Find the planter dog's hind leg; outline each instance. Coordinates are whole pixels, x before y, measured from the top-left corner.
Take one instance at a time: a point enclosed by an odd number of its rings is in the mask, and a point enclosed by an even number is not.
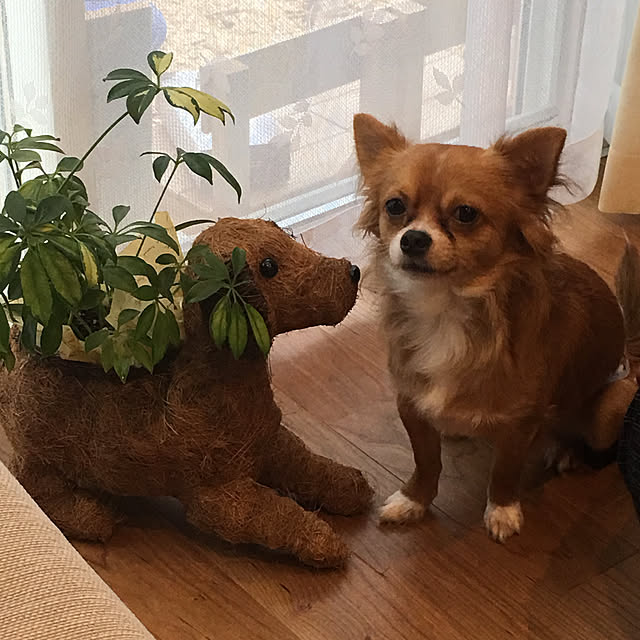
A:
[[[332,513],[342,515],[352,515],[366,511],[370,504],[373,492],[360,470],[340,464],[323,456],[311,452],[301,439],[282,426],[269,442],[270,455],[265,460],[265,471],[259,481],[284,493],[290,493],[302,504],[311,508],[322,508]]]
[[[245,477],[218,487],[202,487],[195,490],[185,500],[187,521],[204,531],[215,533],[230,542],[259,544],[274,550],[287,551],[309,565],[320,567],[334,567],[342,565],[348,557],[348,549],[327,523],[318,518],[316,514],[305,510],[291,499],[279,495],[273,490]]]
[[[87,490],[76,487],[51,466],[29,461],[24,461],[13,470],[17,479],[65,536],[88,541],[105,541],[110,538],[119,519],[117,511],[103,499]]]

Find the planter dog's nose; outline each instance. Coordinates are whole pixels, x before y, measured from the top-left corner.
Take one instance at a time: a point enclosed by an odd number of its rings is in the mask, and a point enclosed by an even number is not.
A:
[[[360,279],[361,275],[360,268],[356,265],[351,265],[349,272],[350,274],[351,279],[354,283],[358,283]]]

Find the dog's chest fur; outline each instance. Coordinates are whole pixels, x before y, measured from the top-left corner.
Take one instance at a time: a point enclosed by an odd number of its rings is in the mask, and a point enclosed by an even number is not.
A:
[[[385,307],[385,322],[389,343],[390,368],[399,393],[407,396],[418,410],[431,420],[438,429],[444,432],[467,433],[474,430],[482,423],[499,419],[491,405],[495,406],[494,398],[487,397],[484,383],[488,370],[493,370],[501,348],[501,337],[497,334],[490,335],[492,329],[488,318],[483,317],[475,301],[458,295],[434,282],[433,287],[427,287],[413,276],[395,271],[386,273],[390,296]],[[460,403],[461,394],[468,400]],[[474,403],[474,396],[483,400]]]

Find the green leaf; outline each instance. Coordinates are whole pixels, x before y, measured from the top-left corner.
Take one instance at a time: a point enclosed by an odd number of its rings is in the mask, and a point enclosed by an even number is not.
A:
[[[163,88],[164,95],[168,103],[173,106],[188,111],[192,116],[194,120],[194,126],[199,119],[200,109],[197,102],[192,97],[180,90],[175,88]]]
[[[26,202],[23,196],[19,192],[11,191],[6,197],[4,205],[4,210],[9,217],[17,223],[21,224],[25,221],[27,213]]]
[[[14,124],[13,131],[14,134],[20,132],[25,132],[26,136],[30,136],[32,132],[32,129],[23,127],[22,125],[18,124]]]
[[[174,313],[167,309],[166,315],[169,331],[169,340],[170,344],[176,347],[180,346],[181,340],[180,329]]]
[[[50,244],[46,243],[38,246],[39,256],[50,280],[58,294],[72,307],[77,305],[80,301],[82,297],[82,291],[76,270],[68,258]]]
[[[208,265],[218,273],[220,278],[226,279],[228,280],[230,276],[228,267],[222,260],[207,247],[206,248],[207,252],[205,254],[205,258]]]
[[[142,223],[130,228],[131,232],[139,233],[152,238],[168,246],[177,253],[179,253],[180,249],[178,245],[163,226],[152,223]]]
[[[133,355],[136,361],[142,365],[149,373],[153,373],[153,366],[152,357],[148,349],[144,345],[139,342],[133,341],[130,346]]]
[[[17,243],[6,247],[4,249],[0,249],[0,291],[4,290],[4,289],[16,273],[21,253],[21,243]]]
[[[39,176],[22,184],[18,192],[27,200],[37,203],[48,196],[56,195],[59,185],[56,179],[45,176]],[[60,176],[55,177],[60,179]]]
[[[268,330],[265,322],[262,316],[256,308],[249,304],[245,305],[246,314],[249,320],[253,335],[257,345],[263,354],[266,356],[269,352],[271,346],[271,342]]]
[[[100,289],[93,288],[87,290],[78,306],[78,310],[85,310],[94,309],[100,305],[106,296],[106,292]]]
[[[140,300],[147,301],[153,300],[158,297],[158,293],[157,289],[153,286],[149,285],[144,285],[137,288],[132,294],[136,298]]]
[[[143,310],[138,319],[134,335],[136,339],[140,339],[142,337],[147,335],[152,326],[155,319],[156,311],[156,304],[150,304]]]
[[[206,259],[208,255],[212,254],[212,252],[208,245],[202,244],[194,244],[187,253],[187,259],[192,262],[193,261],[200,258]]]
[[[36,161],[41,162],[41,158],[40,154],[35,151],[29,150],[15,150],[11,155],[12,159],[17,162],[27,162]]]
[[[210,319],[210,332],[215,344],[219,348],[221,348],[227,338],[228,334],[230,314],[230,301],[228,296],[225,296],[219,300],[212,312]]]
[[[5,314],[4,308],[0,305],[0,354],[6,354],[10,349],[10,328],[8,320]]]
[[[128,214],[130,210],[130,206],[118,205],[112,208],[112,214],[116,227],[116,228]]]
[[[131,366],[133,362],[133,358],[128,354],[120,354],[116,353],[114,358],[113,365],[114,370],[122,382],[125,383]]]
[[[185,153],[183,157],[186,164],[192,172],[206,179],[211,184],[213,183],[212,170],[208,162],[197,153]]]
[[[9,300],[17,300],[23,298],[22,287],[21,285],[20,274],[19,272],[14,271],[13,276],[10,276],[9,282],[8,295]],[[2,286],[0,282],[0,287]],[[17,268],[17,262],[16,265]]]
[[[45,224],[61,218],[64,213],[74,212],[73,205],[67,197],[60,195],[52,195],[41,200],[37,207],[36,216],[36,223],[41,224]]]
[[[74,238],[63,235],[54,229],[48,235],[47,240],[57,248],[72,261],[77,261],[81,260],[81,253],[78,244]]]
[[[113,234],[108,236],[107,240],[112,243],[113,246],[116,247],[123,244],[128,243],[139,238],[132,234],[128,233],[126,234]]]
[[[169,334],[170,330],[167,318],[162,311],[159,311],[156,318],[152,336],[152,360],[154,365],[161,361],[167,350],[169,342]]]
[[[185,298],[185,302],[190,303],[195,303],[206,299],[218,292],[222,288],[224,283],[219,280],[204,280],[197,282],[191,287]]]
[[[80,247],[83,266],[85,277],[89,286],[94,288],[98,283],[98,269],[95,257],[89,248],[85,244],[80,242]]]
[[[140,71],[128,68],[121,68],[111,71],[104,79],[104,81],[121,80],[132,79],[145,80],[148,82],[152,81],[144,74]]]
[[[119,314],[117,322],[118,328],[121,326],[126,324],[131,321],[138,316],[139,312],[138,310],[130,308],[122,310]]]
[[[22,310],[22,320],[21,343],[22,345],[27,351],[34,352],[36,345],[36,338],[37,322],[29,307],[25,303]]]
[[[167,53],[160,51],[153,51],[148,54],[147,59],[149,65],[153,72],[158,76],[162,75],[169,67],[173,59],[173,53]]]
[[[194,284],[195,284],[196,280],[195,280],[185,273],[181,271],[180,274],[180,286],[183,292],[184,296],[186,296]]]
[[[84,348],[87,353],[99,347],[106,341],[109,336],[109,331],[106,327],[96,332],[92,333],[85,338],[84,344]]]
[[[153,83],[145,76],[145,80],[139,79],[129,79],[112,86],[107,95],[107,104],[114,100],[122,98],[131,94],[138,93],[148,87],[153,86]]]
[[[8,372],[12,371],[15,365],[16,361],[14,354],[10,350],[5,353],[0,355],[4,361],[4,364]]]
[[[101,362],[105,373],[112,369],[115,357],[115,351],[113,341],[110,339],[103,342],[101,346]]]
[[[239,359],[244,352],[246,347],[248,336],[248,329],[246,317],[239,302],[234,302],[231,307],[230,318],[228,333],[228,342],[235,360]]]
[[[146,110],[151,104],[159,91],[157,87],[153,86],[137,93],[132,93],[128,96],[126,104],[127,110],[129,114],[138,125],[142,116]]]
[[[227,283],[229,282],[228,273],[225,266],[224,270],[212,267],[209,265],[197,263],[191,266],[191,268],[198,277],[203,280],[209,280],[213,279],[219,281]]]
[[[83,167],[83,163],[80,163],[78,167],[79,158],[71,156],[65,157],[60,160],[56,168],[56,173],[70,172],[74,170],[80,171]]]
[[[56,353],[62,341],[62,323],[58,320],[51,319],[43,328],[40,341],[40,346],[43,356],[50,356]]]
[[[238,277],[241,272],[244,268],[246,264],[246,252],[243,248],[235,247],[232,252],[232,257],[231,257],[234,276]]]
[[[158,278],[158,274],[152,266],[140,257],[136,256],[130,256],[122,255],[118,257],[117,264],[125,269],[133,275],[145,276],[151,284],[155,284]]]
[[[175,255],[170,253],[162,254],[156,258],[156,263],[162,265],[173,264],[177,264],[177,259]]]
[[[19,226],[14,222],[4,213],[0,214],[0,232],[7,231],[12,231],[16,232],[19,230]]]
[[[105,283],[114,288],[122,290],[126,292],[131,293],[137,289],[137,284],[134,278],[127,270],[120,266],[105,266],[103,269],[103,278]]]
[[[199,154],[207,157],[209,163],[228,184],[236,191],[239,203],[241,199],[242,191],[240,184],[222,162],[215,158],[206,154]]]
[[[178,231],[194,226],[204,224],[211,224],[216,222],[210,219],[198,219],[186,221],[175,226],[175,230]]]
[[[22,261],[20,272],[21,278],[21,282],[25,304],[30,308],[34,316],[45,326],[50,318],[53,302],[52,295],[50,286],[45,269],[37,252],[33,249],[29,249],[26,253]]]
[[[27,149],[37,149],[54,151],[60,153],[65,153],[58,146],[51,143],[50,141],[59,141],[59,138],[48,135],[39,135],[37,136],[29,136],[18,141],[14,144],[14,148],[22,150]]]
[[[0,144],[3,143],[4,139],[8,137],[9,136],[8,132],[1,130],[0,131]]]
[[[162,155],[154,159],[153,164],[152,162],[153,171],[156,181],[160,182],[171,160],[170,156],[166,155]]]
[[[219,100],[201,91],[187,87],[180,87],[179,90],[194,99],[197,103],[200,110],[219,119],[225,124],[225,114],[229,115],[235,124],[235,119],[229,107]]]
[[[158,282],[157,286],[160,292],[167,297],[170,297],[170,287],[175,283],[177,275],[177,271],[175,267],[171,266],[163,268],[158,275]]]

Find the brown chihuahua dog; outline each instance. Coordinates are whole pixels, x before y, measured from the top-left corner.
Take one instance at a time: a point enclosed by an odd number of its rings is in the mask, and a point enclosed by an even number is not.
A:
[[[421,518],[436,495],[441,467],[441,435],[479,436],[491,440],[495,451],[484,520],[489,534],[500,542],[520,531],[523,520],[519,499],[521,473],[532,444],[543,438],[554,443],[556,452],[584,443],[593,450],[605,450],[614,445],[637,385],[615,374],[624,360],[625,334],[620,305],[604,281],[587,265],[559,251],[549,223],[551,201],[547,192],[557,181],[557,168],[567,132],[551,127],[530,130],[512,138],[503,138],[489,149],[441,144],[411,144],[396,130],[363,113],[354,118],[355,143],[367,198],[358,227],[375,238],[374,267],[383,288],[383,322],[389,345],[389,366],[396,387],[399,413],[412,442],[416,468],[409,482],[387,500],[380,514],[382,522],[404,522]]]

